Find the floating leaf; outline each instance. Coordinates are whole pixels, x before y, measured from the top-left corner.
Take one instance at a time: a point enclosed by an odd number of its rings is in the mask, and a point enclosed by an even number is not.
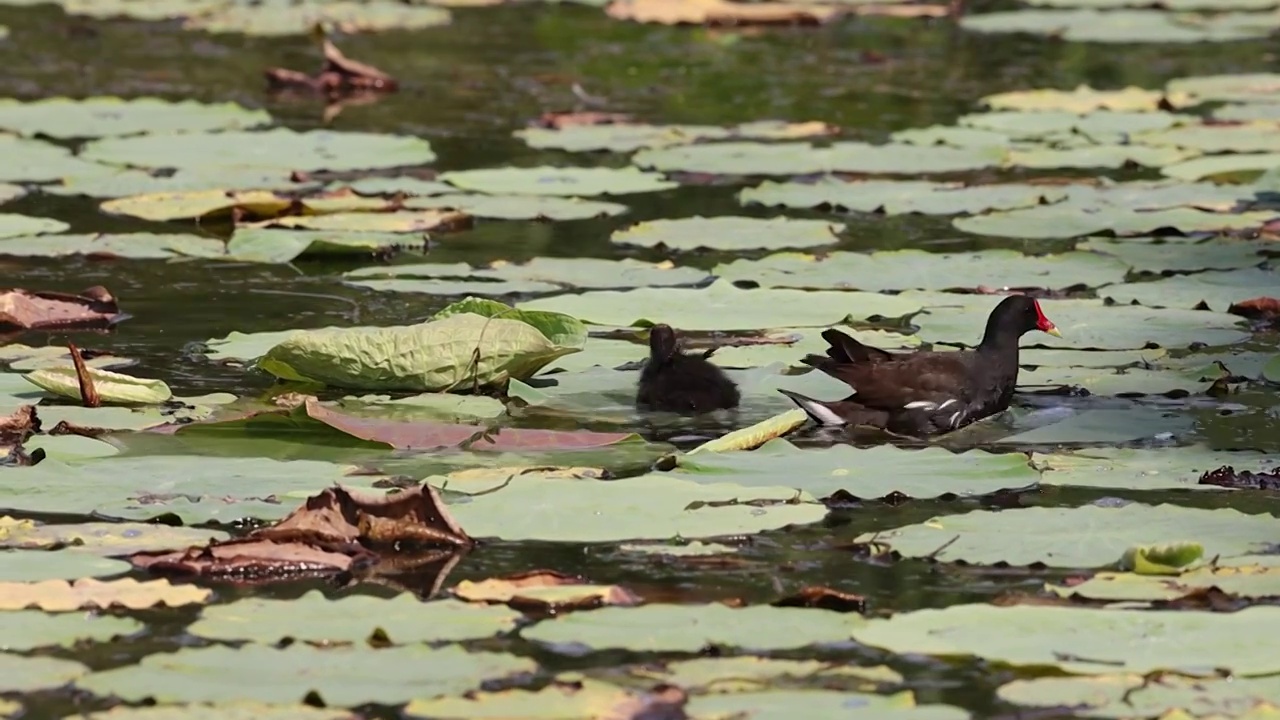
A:
[[[270,114],[261,110],[249,110],[234,103],[205,104],[190,100],[175,102],[154,98],[123,99],[114,97],[92,97],[81,99],[55,97],[26,102],[10,99],[0,100],[0,127],[21,135],[41,135],[60,139],[87,138],[168,132],[183,132],[250,128],[271,122]]]
[[[402,292],[420,292],[438,295],[466,294],[473,287],[476,294],[494,295],[507,293],[544,292],[573,288],[606,289],[652,286],[688,286],[704,284],[713,279],[710,274],[697,269],[653,264],[632,259],[610,260],[591,258],[534,258],[525,264],[497,263],[491,266],[474,268],[465,263],[446,264],[439,263],[368,267],[344,273],[345,283],[375,290]]]
[[[802,175],[838,172],[876,174],[916,174],[962,172],[997,166],[1005,159],[1004,148],[981,147],[967,148],[929,147],[907,144],[870,145],[865,143],[839,142],[820,148],[808,143],[789,143],[767,144],[747,142],[723,142],[640,151],[631,158],[638,167],[666,172],[706,173],[720,175]]]
[[[73,234],[34,236],[0,239],[0,255],[35,257],[60,257],[74,255],[93,256],[97,258],[166,259],[184,256],[209,257],[225,255],[225,245],[221,239],[187,234],[164,234],[142,233],[104,234]]]
[[[38,235],[61,232],[71,227],[66,223],[55,219],[7,213],[0,213],[0,238],[8,238],[26,235]]]
[[[783,217],[764,219],[731,216],[711,217],[654,220],[637,224],[614,232],[610,239],[615,244],[688,251],[706,248],[718,250],[738,250],[760,248],[799,248],[831,245],[839,242],[838,234],[846,229],[843,224],[812,220],[802,220]]]
[[[861,212],[881,212],[892,215],[915,213],[943,215],[1014,209],[1058,201],[1066,196],[1064,191],[1055,187],[1017,184],[966,186],[955,183],[938,183],[922,181],[863,180],[848,182],[825,176],[816,182],[806,183],[794,182],[782,183],[767,181],[756,187],[745,189],[739,193],[740,203],[799,208],[836,208]]]
[[[219,531],[139,523],[92,523],[41,525],[29,520],[15,520],[6,516],[0,518],[0,547],[31,548],[47,549],[56,546],[69,545],[74,547],[76,552],[105,556],[123,556],[139,550],[172,547],[184,547],[227,538],[227,534]]]
[[[86,578],[70,582],[63,580],[49,580],[31,583],[0,582],[0,610],[14,610],[36,607],[46,612],[63,612],[82,609],[121,607],[136,610],[159,606],[172,607],[204,603],[213,595],[211,590],[188,585],[173,585],[164,579],[140,582],[132,578],[126,578],[104,582]]]
[[[964,514],[933,518],[920,524],[859,536],[856,541],[883,544],[905,557],[927,557],[946,562],[1023,565],[1042,563],[1052,567],[1095,568],[1112,565],[1131,546],[1158,543],[1192,541],[1203,544],[1206,555],[1228,557],[1261,552],[1266,548],[1275,529],[1273,517],[1248,515],[1232,509],[1202,510],[1165,504],[1154,506],[1133,503],[1118,507],[1087,506],[1076,508],[1033,507],[1002,511],[975,511]],[[1008,537],[1022,537],[1020,544],[1010,545]]]
[[[1233,270],[1203,272],[1190,275],[1181,275],[1148,282],[1140,282],[1109,286],[1100,291],[1100,295],[1120,303],[1136,302],[1151,307],[1197,308],[1203,305],[1217,311],[1227,311],[1233,304],[1252,298],[1275,293],[1280,283],[1280,275],[1274,271],[1255,268],[1242,268]]]
[[[1192,208],[1176,208],[1154,211],[1138,211],[1115,207],[1108,207],[1090,211],[1068,204],[1042,206],[976,216],[955,218],[952,223],[957,230],[980,235],[1040,239],[1077,237],[1107,233],[1122,236],[1148,235],[1161,230],[1175,230],[1185,234],[1196,232],[1259,228],[1273,217],[1274,213],[1261,211],[1230,214],[1207,212]]]
[[[22,610],[0,613],[0,646],[6,651],[26,651],[44,647],[65,646],[88,640],[103,641],[140,632],[144,627],[141,623],[132,619],[82,613],[51,614],[38,610]]]
[[[1149,273],[1187,272],[1203,270],[1223,270],[1253,266],[1266,259],[1260,254],[1275,247],[1263,241],[1242,241],[1213,238],[1205,240],[1198,238],[1182,238],[1170,236],[1162,238],[1128,238],[1122,239],[1090,238],[1077,245],[1077,249],[1098,252],[1116,257],[1136,272]]]
[[[563,221],[610,217],[626,213],[629,209],[622,204],[551,195],[488,195],[452,193],[422,198],[410,198],[404,202],[404,207],[414,209],[448,208],[457,210],[476,217],[510,220],[546,220]]]
[[[664,180],[660,174],[642,172],[632,168],[537,167],[533,168],[503,168],[454,171],[441,174],[439,179],[461,189],[492,194],[575,196],[619,195],[667,190],[676,187],[676,183]]]
[[[1003,701],[1021,706],[1052,708],[1070,706],[1091,717],[1123,718],[1128,717],[1203,718],[1215,717],[1264,720],[1275,711],[1269,709],[1280,697],[1280,679],[1273,677],[1252,678],[1239,676],[1219,679],[1182,677],[1166,672],[1157,683],[1138,673],[1108,674],[1090,676],[1050,677],[1014,681],[997,688],[997,695]]]
[[[173,397],[169,386],[161,380],[139,378],[112,371],[88,368],[88,375],[103,402],[153,404],[163,403]],[[82,397],[75,367],[56,366],[38,369],[24,375],[29,382],[56,396],[68,398],[79,401]]]
[[[0,654],[0,692],[30,692],[60,688],[88,673],[89,669],[80,663],[71,660],[37,656],[24,657],[8,653]]]
[[[117,575],[129,571],[130,567],[127,563],[76,551],[9,550],[0,552],[0,581],[36,582],[46,580],[67,580],[85,577]],[[0,529],[12,522],[11,518],[3,517],[0,521]],[[7,539],[3,543],[8,545]]]
[[[108,172],[110,168],[72,156],[68,149],[45,142],[0,134],[0,156],[6,159],[0,170],[0,181],[48,182],[58,180],[65,176],[92,175]]]
[[[1280,466],[1280,456],[1251,452],[1214,451],[1202,446],[1184,446],[1158,449],[1095,448],[1063,453],[1033,454],[1032,463],[1043,470],[1042,480],[1045,484],[1133,490],[1219,490],[1218,485],[1198,485],[1199,476],[1223,466],[1232,466],[1242,471],[1247,470],[1261,472]]]
[[[1085,85],[1080,85],[1072,90],[1042,89],[1004,92],[983,97],[981,102],[995,110],[1065,111],[1083,113],[1101,109],[1124,111],[1156,111],[1165,99],[1165,93],[1158,90],[1148,90],[1132,86],[1117,90],[1097,90]],[[1046,5],[1051,4],[1053,0],[1034,0],[1031,4]],[[1091,0],[1070,0],[1069,4],[1080,5],[1087,4]],[[1176,100],[1180,94],[1173,93]]]
[[[1224,13],[1211,16],[1195,16],[1184,18],[1175,14],[1153,9],[1101,11],[1090,9],[1056,9],[1034,10],[1019,10],[965,15],[960,23],[965,30],[982,33],[1027,33],[1058,38],[1070,42],[1125,43],[1188,43],[1212,41],[1222,42],[1266,37],[1276,26],[1248,14]]]

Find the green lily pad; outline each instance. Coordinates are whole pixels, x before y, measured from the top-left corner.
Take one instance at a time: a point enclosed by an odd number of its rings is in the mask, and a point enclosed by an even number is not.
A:
[[[953,126],[934,125],[922,128],[912,128],[891,133],[890,138],[893,142],[925,146],[945,145],[955,147],[984,147],[1009,148],[1014,142],[1009,135],[995,131]]]
[[[632,652],[698,652],[709,645],[759,651],[783,650],[845,641],[851,626],[848,616],[829,611],[761,606],[730,608],[721,604],[697,605],[676,605],[655,603],[632,608],[608,607],[581,613],[573,613],[542,621],[521,631],[523,637],[554,652],[621,650]]]
[[[1150,282],[1140,282],[1109,286],[1099,291],[1102,296],[1121,303],[1137,302],[1147,307],[1169,307],[1194,308],[1203,303],[1213,310],[1225,311],[1234,303],[1254,298],[1275,295],[1280,284],[1280,275],[1274,271],[1257,268],[1242,268],[1228,271],[1213,271],[1170,277]]]
[[[796,708],[804,707],[806,720],[967,720],[971,715],[961,708],[937,704],[916,706],[912,693],[904,692],[889,696],[819,690],[769,691],[703,695],[692,698],[686,708],[690,716],[696,720],[727,720],[732,717],[753,720],[784,720],[793,716]]]
[[[739,194],[739,201],[745,205],[781,206],[804,209],[828,207],[861,212],[881,212],[892,215],[915,213],[937,215],[970,214],[993,210],[1007,210],[1033,206],[1048,202],[1056,202],[1066,196],[1061,188],[1020,184],[964,186],[957,183],[938,183],[923,181],[862,180],[848,182],[825,176],[814,183],[767,181],[756,187],[744,189]]]
[[[439,230],[448,230],[466,218],[453,211],[441,210],[406,210],[393,212],[341,212],[328,214],[279,217],[262,223],[273,227],[303,229],[336,233],[367,233],[371,234],[412,233],[419,234]],[[420,246],[420,238],[407,238],[400,243],[407,244],[413,241]]]
[[[77,435],[36,435],[26,441],[22,446],[28,451],[43,449],[49,458],[70,462],[114,456],[120,453],[119,448],[109,442]]]
[[[1216,238],[1206,239],[1171,237],[1160,238],[1126,238],[1122,239],[1090,238],[1078,244],[1077,249],[1102,253],[1116,257],[1136,272],[1151,273],[1189,272],[1203,270],[1227,270],[1257,265],[1265,259],[1260,253],[1276,249],[1273,244],[1262,241],[1244,241]]]
[[[1023,368],[1118,368],[1149,365],[1165,358],[1168,354],[1166,350],[1158,348],[1135,350],[1081,350],[1030,348],[1021,348],[1019,362]]]
[[[21,186],[5,183],[0,183],[0,204],[23,197],[27,194],[27,190]]]
[[[292,171],[281,169],[268,169],[225,167],[199,168],[169,172],[151,172],[140,170],[103,167],[92,174],[63,177],[61,183],[41,186],[41,191],[53,195],[113,198],[160,193],[184,193],[214,190],[233,191],[264,190],[302,191],[316,188],[318,183],[298,181]]]
[[[609,239],[615,244],[685,251],[702,249],[739,250],[762,248],[804,248],[831,245],[839,242],[838,234],[846,229],[841,223],[780,217],[766,219],[732,216],[704,217],[696,216],[682,219],[662,219],[644,222],[615,231]]]
[[[99,695],[115,695],[130,703],[152,698],[162,704],[181,702],[218,702],[233,698],[277,703],[302,701],[311,692],[319,693],[326,705],[343,706],[371,703],[399,704],[416,697],[461,694],[484,683],[534,671],[538,667],[532,660],[499,653],[469,652],[455,645],[436,649],[421,645],[373,649],[363,646],[320,648],[297,642],[285,648],[250,644],[237,648],[225,646],[185,648],[177,652],[149,654],[138,663],[96,672],[81,680],[76,686]]]
[[[956,453],[940,448],[906,450],[887,445],[862,449],[842,444],[821,449],[799,449],[784,439],[775,439],[752,451],[699,454],[678,459],[682,471],[677,476],[700,482],[727,480],[747,486],[791,486],[820,498],[827,498],[841,491],[861,499],[874,499],[898,492],[914,498],[932,498],[952,494],[962,496],[989,494],[1000,490],[1021,488],[1036,483],[1039,477],[1022,453],[999,454],[978,450]],[[940,483],[939,477],[946,477],[948,482]]]
[[[27,693],[43,690],[49,690],[65,686],[76,680],[89,672],[88,668],[80,663],[71,660],[37,656],[33,657],[23,657],[6,653],[0,655],[0,692],[12,693],[21,692]],[[5,716],[11,716],[6,711]]]
[[[967,15],[961,19],[960,26],[967,30],[980,33],[1026,33],[1057,38],[1069,42],[1126,43],[1171,43],[1222,42],[1266,37],[1280,22],[1251,17],[1249,13],[1223,13],[1212,16],[1193,16],[1189,18],[1157,10],[1138,9],[1105,11],[1085,9],[1053,9],[1008,11]]]
[[[1096,185],[1065,185],[1060,187],[1066,194],[1070,205],[1093,210],[1107,205],[1132,210],[1148,211],[1184,207],[1188,207],[1221,212],[1228,212],[1243,208],[1256,199],[1255,189],[1249,186],[1223,185],[1205,182],[1164,181],[1102,182]]]
[[[1009,152],[1007,164],[1012,167],[1039,169],[1079,169],[1102,168],[1120,169],[1132,165],[1154,168],[1159,168],[1178,163],[1200,154],[1196,151],[1174,147],[1153,147],[1138,145],[1110,144],[1106,145],[1087,145],[1079,147],[1059,148],[1016,149]]]
[[[1086,581],[1068,587],[1049,585],[1046,590],[1062,597],[1078,597],[1115,602],[1147,602],[1176,600],[1213,587],[1231,596],[1254,599],[1280,597],[1280,569],[1274,566],[1274,556],[1260,556],[1261,560],[1273,564],[1240,564],[1236,558],[1231,566],[1203,566],[1184,572],[1176,572],[1164,575],[1108,572],[1098,574]]]
[[[1019,706],[1054,708],[1068,706],[1095,718],[1168,717],[1214,717],[1265,720],[1269,707],[1280,703],[1280,679],[1273,677],[1233,677],[1228,679],[1190,678],[1169,674],[1154,683],[1139,673],[1067,677],[1049,677],[1014,681],[997,688],[999,699]]]
[[[43,346],[32,346],[16,343],[0,347],[0,364],[7,365],[9,370],[16,372],[28,371],[51,366],[72,365],[70,351],[65,347],[51,345]],[[132,365],[137,361],[114,355],[103,355],[85,360],[87,366],[102,369]]]
[[[209,171],[226,168],[304,171],[340,171],[427,164],[437,159],[428,142],[416,137],[369,133],[316,130],[300,133],[284,127],[261,132],[241,131],[198,133],[169,133],[97,140],[86,144],[80,154],[82,158],[108,164],[150,168],[168,168]],[[289,4],[289,12],[302,17],[297,8]],[[63,172],[58,175],[74,175],[74,172]]]
[[[1213,346],[1226,345],[1245,339],[1249,335],[1240,325],[1242,318],[1219,312],[1133,306],[1108,306],[1101,300],[1040,300],[1043,313],[1062,331],[1062,339],[1036,332],[1025,336],[1023,343],[1058,348],[1117,350],[1143,348],[1152,345],[1165,348],[1185,348],[1198,341]],[[970,296],[977,300],[965,300],[966,296],[956,296],[955,306],[927,307],[926,313],[914,317],[913,322],[920,326],[919,335],[926,342],[963,343],[976,346],[995,300],[985,296]],[[930,299],[910,292],[896,297],[906,300],[918,299],[927,306]]]
[[[1248,515],[1232,509],[1205,510],[1165,504],[1155,506],[1133,503],[1119,507],[1086,506],[1075,508],[1034,507],[1000,511],[979,511],[933,518],[923,523],[859,536],[855,541],[883,543],[904,557],[929,557],[944,562],[963,562],[988,565],[1002,562],[1018,566],[1040,563],[1053,567],[1076,568],[1099,568],[1113,564],[1130,546],[1193,540],[1205,546],[1205,555],[1229,557],[1263,552],[1273,540],[1276,519],[1265,515]],[[1018,544],[1009,543],[1009,537],[1020,537]]]
[[[217,520],[227,525],[243,518],[280,519],[292,511],[297,503],[335,483],[360,489],[369,487],[379,476],[348,476],[355,468],[311,460],[280,461],[264,458],[233,458],[169,455],[133,457],[114,457],[82,463],[64,463],[50,458],[34,466],[8,469],[0,489],[0,508],[31,512],[71,513],[85,515],[96,513],[112,518],[144,520],[172,512],[189,525]]]
[[[607,151],[624,153],[646,148],[655,148],[690,144],[702,141],[736,138],[757,139],[794,139],[807,136],[829,134],[829,127],[822,123],[803,123],[795,124],[778,121],[757,121],[726,128],[706,125],[651,125],[632,123],[615,123],[596,125],[581,124],[558,128],[528,128],[515,131],[514,136],[523,140],[531,147],[539,149],[554,149],[572,152]]]
[[[251,598],[205,608],[199,618],[187,631],[197,636],[226,641],[247,640],[269,644],[287,638],[328,645],[341,642],[360,643],[381,629],[388,642],[399,645],[418,643],[452,642],[489,637],[514,629],[522,614],[502,605],[476,605],[454,600],[444,600],[425,603],[411,594],[402,594],[390,599],[357,595],[331,600],[318,590],[313,590],[296,599],[286,600]]]
[[[1260,102],[1256,103],[1229,104],[1212,110],[1211,116],[1214,120],[1234,122],[1245,122],[1264,121],[1273,122],[1280,121],[1280,103],[1274,102]]]
[[[488,195],[452,193],[426,197],[410,198],[404,202],[404,207],[412,209],[452,209],[464,212],[471,216],[507,220],[546,220],[561,221],[611,217],[628,212],[627,206],[621,204],[554,195]]]
[[[238,228],[227,242],[223,259],[240,262],[287,263],[302,257],[355,255],[365,256],[388,250],[424,246],[420,238],[408,238],[404,234],[334,230],[295,230],[249,227]]]
[[[54,181],[66,176],[98,174],[107,171],[107,167],[75,157],[65,148],[41,141],[0,134],[0,156],[6,159],[0,169],[0,181],[20,181],[35,182]]]
[[[757,260],[740,259],[716,266],[713,271],[720,278],[736,283],[746,282],[769,288],[857,289],[873,291],[916,289],[973,289],[998,277],[1001,284],[1012,287],[1045,287],[1053,289],[1077,285],[1096,286],[1122,281],[1128,271],[1124,263],[1092,253],[1074,252],[1044,256],[1029,256],[1012,250],[990,250],[962,253],[936,253],[910,249],[868,253],[835,252],[820,258],[799,253],[779,253]]]
[[[1178,436],[1190,432],[1197,424],[1192,416],[1151,407],[1138,406],[1095,409],[1079,412],[1070,410],[1062,417],[1010,436],[993,439],[992,444],[1022,448],[1033,446],[1057,447],[1074,444],[1096,445],[1144,441]]]
[[[251,718],[255,720],[350,720],[351,712],[341,708],[318,708],[300,704],[270,704],[242,701],[220,701],[215,703],[162,705],[158,706],[135,706],[117,705],[109,710],[81,713],[75,720],[247,720]]]
[[[1152,146],[1171,146],[1190,149],[1206,154],[1235,153],[1271,153],[1280,152],[1280,141],[1276,141],[1274,123],[1246,123],[1242,124],[1191,125],[1154,132],[1147,132],[1133,137],[1134,142]]]
[[[1235,153],[1231,154],[1199,157],[1162,167],[1160,172],[1165,176],[1187,181],[1195,181],[1221,174],[1227,174],[1251,171],[1267,171],[1280,165],[1280,153]]]
[[[1041,482],[1048,485],[1058,485],[1141,490],[1167,490],[1171,489],[1217,491],[1224,490],[1220,486],[1196,484],[1201,475],[1223,466],[1233,466],[1238,471],[1269,472],[1280,465],[1280,456],[1249,452],[1214,451],[1202,446],[1186,446],[1157,449],[1093,448],[1071,452],[1032,455],[1032,463],[1043,470]]]
[[[1094,395],[1140,396],[1145,395],[1164,395],[1172,393],[1199,393],[1208,388],[1210,383],[1174,372],[1141,368],[1123,368],[1054,367],[1020,371],[1017,383],[1020,390],[1036,388],[1069,386],[1084,388]]]
[[[257,36],[306,35],[316,22],[339,28],[346,32],[371,32],[387,30],[411,30],[449,25],[452,16],[446,8],[421,5],[409,5],[383,0],[369,2],[302,0],[268,0],[263,2],[246,5],[236,4],[218,5],[203,13],[191,13],[184,18],[183,28],[190,30],[201,30],[212,33],[240,33]]]
[[[780,682],[816,679],[828,686],[850,683],[855,685],[900,683],[904,680],[899,673],[884,665],[865,667],[847,665],[837,666],[815,660],[797,660],[747,656],[732,657],[699,658],[668,663],[659,670],[646,667],[633,671],[633,675],[642,680],[661,680],[687,689],[715,692],[738,692],[774,686]]]
[[[1098,110],[1083,113],[1041,110],[1037,111],[998,111],[965,115],[956,120],[959,126],[1001,133],[1013,139],[1026,140],[1045,140],[1073,134],[1089,138],[1096,142],[1104,142],[1121,135],[1164,129],[1196,121],[1197,117],[1160,111],[1132,111]]]
[[[474,268],[465,263],[433,263],[370,267],[343,273],[346,284],[382,291],[419,292],[440,295],[467,294],[465,288],[476,288],[475,293],[489,295],[532,292],[554,292],[572,288],[601,289],[700,285],[711,281],[712,275],[694,268],[672,267],[628,259],[617,261],[592,258],[536,258],[522,264],[502,263],[487,267]]]
[[[0,128],[25,136],[41,135],[61,139],[119,136],[147,133],[204,131],[230,129],[248,129],[271,122],[270,114],[261,110],[250,110],[234,103],[205,104],[190,100],[175,102],[154,98],[125,99],[113,97],[93,97],[82,99],[55,97],[26,102],[10,99],[0,99]]]
[[[143,523],[116,523],[96,522],[73,524],[41,525],[28,520],[17,521],[7,517],[0,517],[0,548],[40,549],[68,545],[74,552],[104,556],[125,556],[139,551],[172,548],[176,549],[229,538],[227,534],[219,531]]]
[[[422,393],[394,400],[385,395],[367,395],[356,398],[347,397],[337,402],[345,413],[363,417],[375,417],[391,420],[407,420],[420,419],[443,420],[449,422],[463,422],[475,419],[496,418],[506,413],[506,405],[496,398],[479,395],[459,395],[448,393]]]
[[[518,319],[491,318],[471,313],[462,313],[411,326],[314,330],[290,335],[258,360],[258,366],[276,376],[291,380],[319,382],[338,387],[373,390],[445,391],[472,381],[481,385],[503,384],[510,378],[528,378],[556,358],[579,350],[585,341],[586,329],[578,323],[579,334],[567,337],[568,345],[546,336],[541,330]]]
[[[457,187],[434,180],[426,180],[411,176],[393,176],[391,177],[369,177],[348,181],[336,181],[325,188],[326,191],[335,192],[347,189],[361,195],[381,195],[388,196],[398,194],[415,197],[450,194],[457,194]]]
[[[32,257],[61,257],[75,255],[88,255],[134,259],[168,259],[185,256],[207,257],[225,255],[225,244],[221,239],[187,234],[128,233],[120,234],[74,234],[31,236],[0,239],[0,255]]]
[[[69,646],[81,641],[106,641],[118,636],[128,636],[143,630],[143,624],[133,619],[73,612],[54,614],[36,610],[0,612],[0,646],[6,651],[24,651],[47,647]]]
[[[1273,673],[1280,669],[1280,660],[1258,648],[1255,638],[1280,627],[1280,607],[1252,607],[1234,613],[1172,612],[1021,605],[1006,608],[983,604],[968,604],[898,614],[888,619],[874,619],[852,630],[855,641],[894,652],[943,656],[976,656],[991,662],[1020,666],[1052,666],[1076,674],[1144,673],[1171,671],[1191,675],[1215,675],[1218,670],[1244,675]]]
[[[106,370],[88,367],[87,371],[101,400],[110,403],[145,404],[160,404],[173,397],[170,388],[161,380],[141,378]],[[80,401],[82,397],[75,367],[61,365],[37,369],[24,375],[28,381],[53,395]]]
[[[1069,238],[1108,233],[1118,236],[1149,235],[1162,229],[1173,229],[1183,233],[1258,228],[1273,218],[1274,213],[1262,211],[1235,213],[1215,213],[1184,207],[1152,211],[1140,211],[1111,206],[1089,210],[1065,203],[952,219],[952,225],[958,230],[979,235],[1040,239]]]
[[[471,536],[515,541],[542,540],[561,542],[603,542],[646,539],[701,538],[747,534],[797,524],[817,522],[826,515],[826,508],[808,495],[784,486],[749,487],[731,483],[701,484],[660,472],[610,482],[518,477],[496,491],[450,505],[450,511]],[[553,511],[560,520],[551,524],[545,521]],[[772,501],[772,504],[747,505],[748,501]]]
[[[1270,101],[1280,89],[1280,74],[1270,73],[1238,73],[1177,78],[1169,81],[1165,86],[1168,94],[1185,96],[1189,98],[1184,105],[1194,105],[1212,101],[1239,102]]]
[[[800,175],[839,172],[874,174],[922,174],[972,171],[999,165],[1004,159],[1005,149],[994,147],[930,147],[901,143],[878,145],[854,142],[839,142],[821,148],[809,143],[786,143],[720,142],[640,151],[631,158],[637,167],[665,172],[682,172],[724,175]]]
[[[1165,93],[1158,90],[1149,90],[1131,86],[1117,90],[1098,90],[1085,85],[1080,85],[1073,90],[1041,89],[1012,91],[999,93],[982,98],[981,102],[994,110],[1047,111],[1064,111],[1082,113],[1103,109],[1119,111],[1154,111],[1160,109]],[[1078,6],[1093,2],[1125,2],[1129,0],[1031,0],[1032,5],[1046,5],[1064,1]]]
[[[668,190],[677,187],[676,183],[665,180],[660,174],[643,172],[632,168],[605,168],[555,167],[546,166],[531,168],[501,168],[454,171],[441,174],[438,179],[464,190],[498,195],[507,194],[525,195],[574,196],[620,195]]]
[[[72,580],[84,577],[103,577],[129,572],[132,567],[128,562],[100,557],[92,554],[68,551],[26,550],[0,550],[0,581],[11,582],[37,582],[47,580]]]
[[[830,326],[850,317],[849,309],[854,309],[857,320],[880,316],[888,318],[902,317],[918,310],[919,305],[904,298],[874,293],[836,292],[811,292],[783,289],[742,290],[725,281],[718,281],[703,289],[663,288],[644,288],[627,291],[604,291],[551,297],[519,303],[518,308],[563,312],[593,324],[623,326],[663,323],[685,330],[724,330],[816,326]]]
[[[27,235],[40,235],[50,233],[58,233],[69,228],[68,224],[52,218],[36,217],[19,214],[0,213],[0,238],[8,238]]]

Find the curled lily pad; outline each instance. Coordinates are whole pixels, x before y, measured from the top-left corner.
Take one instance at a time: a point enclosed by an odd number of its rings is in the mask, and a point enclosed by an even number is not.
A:
[[[223,129],[245,129],[266,124],[271,120],[269,114],[261,110],[250,110],[234,103],[205,104],[190,100],[175,102],[154,98],[123,99],[114,97],[93,97],[81,99],[55,97],[26,102],[10,99],[0,99],[0,127],[25,136],[42,135],[59,139],[119,136],[147,133],[204,131]]]
[[[147,404],[159,404],[172,398],[172,392],[166,383],[161,380],[138,378],[121,373],[93,368],[86,368],[100,398],[105,402]],[[23,375],[29,382],[54,395],[78,400],[82,400],[76,368],[65,366],[52,366],[38,369]]]

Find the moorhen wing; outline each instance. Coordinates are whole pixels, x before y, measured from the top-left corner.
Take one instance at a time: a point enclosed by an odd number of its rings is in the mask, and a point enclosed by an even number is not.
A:
[[[665,324],[654,325],[649,334],[650,355],[641,370],[636,399],[637,409],[665,411],[687,414],[737,407],[741,398],[736,384],[728,378],[722,370],[707,359],[714,352],[714,348],[699,354],[684,354],[673,329]]]
[[[788,390],[780,390],[817,422],[828,425],[867,425],[918,437],[949,432],[1008,408],[1018,376],[1019,342],[1022,335],[1036,329],[1061,338],[1056,326],[1047,318],[1034,298],[1015,294],[1002,300],[990,314],[981,343],[973,351],[892,353],[865,345],[831,328],[821,333],[830,345],[825,356],[807,355],[802,362],[850,385],[855,393],[842,401],[822,402]]]

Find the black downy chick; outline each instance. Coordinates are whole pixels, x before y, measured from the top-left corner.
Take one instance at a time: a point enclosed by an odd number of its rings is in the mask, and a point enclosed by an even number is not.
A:
[[[641,370],[636,401],[637,409],[675,412],[683,414],[702,413],[718,409],[738,407],[740,398],[738,388],[721,369],[707,360],[715,348],[699,354],[684,354],[681,350],[675,333],[671,327],[661,324],[653,327],[649,333],[650,356]]]

